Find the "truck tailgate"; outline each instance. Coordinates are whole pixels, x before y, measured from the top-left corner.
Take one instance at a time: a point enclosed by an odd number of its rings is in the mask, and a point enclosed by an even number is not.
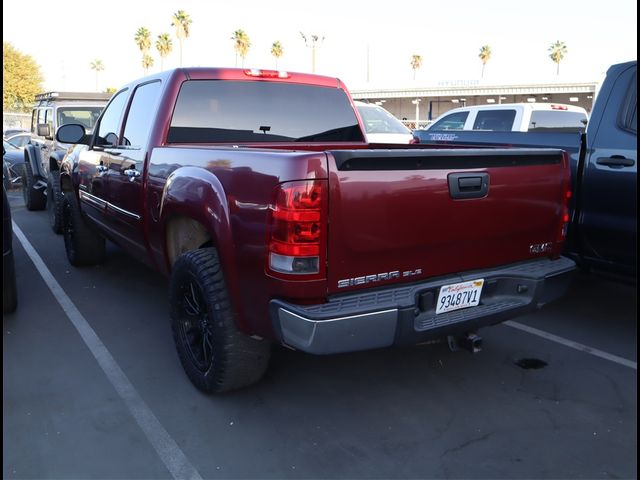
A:
[[[329,186],[328,291],[335,293],[412,281],[500,265],[543,256],[558,255],[562,247],[558,241],[562,223],[564,198],[569,179],[569,172],[566,155],[559,149],[505,149],[379,150],[338,150],[328,152]]]

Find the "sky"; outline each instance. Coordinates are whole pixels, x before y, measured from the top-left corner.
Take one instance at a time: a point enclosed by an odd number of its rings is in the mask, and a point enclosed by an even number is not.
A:
[[[121,86],[144,75],[141,63],[142,55],[134,41],[135,30],[143,26],[151,30],[155,64],[149,72],[160,71],[160,59],[154,41],[160,33],[170,33],[175,49],[164,61],[164,69],[179,67],[178,42],[171,24],[173,12],[184,10],[192,19],[190,35],[183,46],[183,66],[241,67],[236,58],[231,37],[235,30],[242,29],[250,36],[251,46],[243,67],[275,69],[275,61],[270,52],[272,43],[279,40],[285,49],[278,66],[281,70],[311,72],[311,49],[306,46],[299,32],[325,38],[316,51],[316,73],[337,77],[344,81],[349,89],[426,87],[450,84],[456,82],[492,85],[600,81],[609,65],[637,58],[637,0],[463,0],[443,2],[428,0],[407,2],[372,0],[325,0],[319,1],[261,0],[225,1],[215,0],[113,0],[97,2],[84,0],[28,0],[28,6],[19,2],[3,2],[3,41],[32,56],[41,67],[45,90],[92,91]],[[556,76],[556,66],[549,58],[548,47],[557,40],[564,42],[568,51]],[[478,56],[482,45],[491,46],[492,54],[481,79],[482,65]],[[424,62],[414,77],[410,62],[413,54],[420,55]],[[89,64],[99,58],[105,67],[97,79]]]

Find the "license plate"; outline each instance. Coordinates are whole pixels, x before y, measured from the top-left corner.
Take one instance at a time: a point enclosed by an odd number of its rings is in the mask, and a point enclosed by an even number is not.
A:
[[[441,287],[438,298],[436,309],[436,314],[443,313],[464,308],[473,307],[479,304],[482,288],[484,283],[484,279],[477,279],[477,280],[447,285]]]

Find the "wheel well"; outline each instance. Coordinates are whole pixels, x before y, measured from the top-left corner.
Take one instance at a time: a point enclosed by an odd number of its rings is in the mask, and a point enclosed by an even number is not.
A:
[[[212,237],[204,226],[199,222],[191,218],[182,216],[175,216],[168,221],[166,231],[167,258],[172,266],[175,261],[182,253],[204,247],[213,245]]]

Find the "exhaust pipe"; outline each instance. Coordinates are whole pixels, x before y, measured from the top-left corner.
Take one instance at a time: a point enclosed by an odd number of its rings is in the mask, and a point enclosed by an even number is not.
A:
[[[447,339],[449,347],[451,351],[457,351],[462,348],[472,353],[479,353],[482,349],[482,339],[479,335],[474,332],[469,332],[461,336],[448,336]]]

